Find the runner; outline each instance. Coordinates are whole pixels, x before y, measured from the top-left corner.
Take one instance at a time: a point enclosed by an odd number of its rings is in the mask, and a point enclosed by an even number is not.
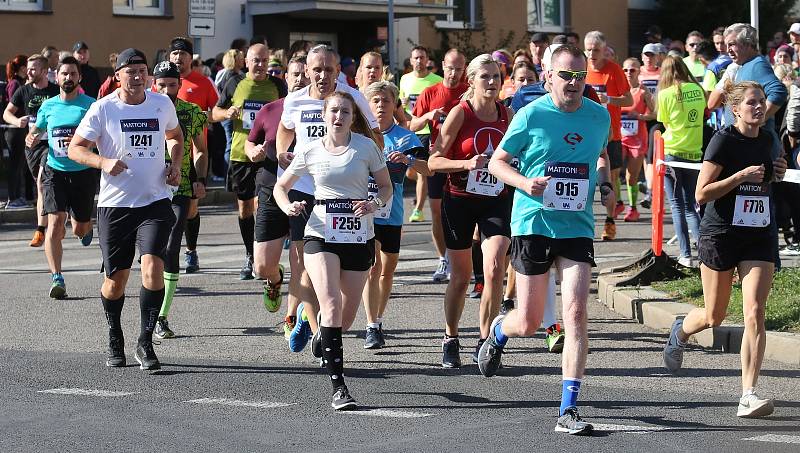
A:
[[[435,143],[440,129],[451,109],[458,105],[461,97],[468,87],[463,78],[466,63],[464,54],[456,49],[451,49],[445,54],[442,64],[444,79],[440,82],[424,90],[417,99],[409,126],[410,130],[417,131],[426,126],[430,127],[431,143]],[[446,177],[445,173],[434,173],[427,181],[427,195],[430,201],[431,219],[431,232],[434,245],[439,258],[439,264],[432,277],[434,282],[445,282],[449,277],[449,263],[446,256],[446,247],[441,215],[441,203]]]
[[[365,92],[372,114],[376,117],[384,139],[384,147],[383,151],[393,186],[393,195],[384,208],[377,211],[374,216],[375,230],[375,262],[370,271],[363,297],[367,322],[364,349],[379,349],[385,345],[383,330],[383,318],[392,288],[394,273],[398,262],[404,213],[403,192],[404,175],[410,166],[423,177],[431,176],[426,160],[415,158],[420,152],[424,153],[424,148],[417,135],[395,124],[393,112],[398,100],[398,89],[392,82],[378,81],[369,86]],[[375,181],[370,179],[370,196],[375,197]]]
[[[323,360],[333,387],[332,407],[336,410],[353,409],[357,405],[344,383],[343,366],[342,332],[350,327],[356,315],[369,270],[374,261],[373,213],[384,206],[392,196],[392,185],[383,154],[372,139],[372,126],[361,112],[357,103],[350,94],[338,91],[327,95],[322,110],[326,130],[320,140],[297,144],[291,164],[275,186],[274,195],[279,206],[289,217],[309,213],[305,232],[304,259],[321,307],[320,338]],[[314,184],[314,201],[311,205],[306,201],[290,201],[289,190],[303,176],[312,176]],[[336,67],[331,52],[321,52],[311,49],[308,58],[309,68],[314,69],[317,64],[315,60],[331,60],[329,66]],[[368,201],[368,174],[372,174],[378,187],[378,195]]]
[[[655,103],[654,98],[646,87],[640,85],[639,79],[641,66],[637,58],[628,58],[623,63],[623,70],[631,87],[630,92],[634,102],[633,106],[622,108],[621,124],[623,157],[626,161],[626,177],[629,208],[624,218],[624,222],[635,222],[639,220],[640,215],[637,209],[637,200],[639,192],[639,176],[642,169],[643,162],[648,149],[648,138],[647,121],[655,119]]]
[[[650,43],[645,45],[642,51],[641,58],[643,64],[640,68],[639,79],[639,83],[646,88],[651,95],[656,99],[658,81],[660,78],[661,71],[660,66],[666,54],[666,48],[661,44]],[[654,139],[654,135],[656,131],[664,132],[663,125],[654,120],[647,122],[646,126],[648,130],[648,145],[647,152],[645,156],[645,176],[647,191],[644,198],[640,204],[644,209],[649,209],[651,205],[651,184],[652,166]]]
[[[248,70],[246,77],[240,80],[232,79],[228,81],[220,99],[212,111],[212,121],[233,120],[232,144],[227,184],[228,191],[235,192],[238,202],[238,220],[240,233],[246,250],[245,261],[239,275],[240,280],[253,280],[254,213],[257,207],[257,196],[256,173],[261,164],[250,161],[246,154],[244,145],[257,113],[262,106],[287,95],[286,83],[266,73],[270,50],[263,44],[254,44],[247,49],[246,62]]]
[[[412,72],[402,75],[399,85],[399,93],[400,99],[408,115],[414,115],[416,102],[423,90],[438,83],[442,82],[443,78],[428,70],[429,53],[426,47],[417,46],[411,49],[410,61],[412,66]],[[409,218],[409,222],[421,222],[425,220],[423,210],[429,190],[427,186],[427,178],[416,177],[416,203]],[[421,129],[410,129],[416,132],[425,149],[429,149],[432,143],[431,130],[426,122]],[[409,171],[408,175],[413,175],[413,172]],[[431,205],[432,211],[435,206]]]
[[[153,75],[157,92],[169,97],[174,104],[178,120],[184,139],[183,152],[180,163],[181,179],[172,198],[172,210],[176,219],[171,229],[164,260],[164,271],[165,293],[154,332],[155,336],[160,339],[174,338],[174,333],[170,328],[167,319],[179,278],[179,260],[181,241],[190,209],[190,200],[205,198],[205,181],[208,169],[208,155],[204,133],[204,128],[207,122],[206,114],[195,104],[181,100],[178,96],[183,85],[178,65],[168,61],[161,61],[154,69]]]
[[[142,370],[159,370],[160,364],[152,346],[152,334],[164,296],[164,258],[171,228],[176,219],[170,207],[171,192],[167,185],[178,185],[180,181],[180,163],[183,153],[183,137],[173,104],[167,96],[146,91],[148,67],[145,55],[140,50],[129,48],[119,53],[115,73],[121,85],[116,92],[94,103],[78,127],[69,146],[68,157],[80,164],[102,170],[98,209],[98,227],[105,277],[101,290],[101,299],[109,326],[109,354],[105,366],[124,367],[126,363],[121,317],[125,296],[125,289],[137,246],[141,257],[142,286],[139,295],[141,322],[140,332],[134,357]],[[169,165],[165,164],[165,143],[171,159]],[[90,150],[96,145],[99,155]]]
[[[52,283],[49,294],[51,298],[60,299],[67,297],[66,286],[61,270],[63,252],[61,243],[65,233],[65,222],[69,213],[71,218],[73,233],[85,247],[91,244],[93,236],[91,219],[96,183],[96,171],[74,162],[67,157],[67,148],[76,128],[95,99],[79,93],[80,74],[78,60],[68,56],[57,65],[56,76],[60,91],[59,95],[44,101],[38,111],[35,124],[26,138],[26,146],[33,149],[37,146],[43,131],[47,134],[49,146],[47,159],[42,174],[42,184],[44,195],[44,211],[49,219],[45,242],[45,251],[52,276]]]
[[[472,60],[465,71],[469,88],[464,94],[461,102],[449,113],[433,146],[429,164],[430,170],[446,173],[448,177],[442,202],[442,218],[448,256],[451,264],[451,276],[445,294],[445,334],[442,344],[442,367],[457,368],[461,366],[458,324],[462,314],[472,266],[472,239],[476,226],[485,239],[482,244],[485,285],[480,304],[480,336],[476,352],[488,336],[490,322],[499,311],[502,294],[506,256],[510,242],[510,227],[511,196],[502,183],[488,173],[485,165],[499,144],[508,125],[512,112],[497,100],[502,83],[499,67],[489,54],[483,54]]]
[[[685,47],[688,55],[682,59],[685,64],[686,64],[689,71],[695,78],[698,82],[702,84],[706,69],[706,65],[701,60],[697,51],[697,48],[704,39],[703,35],[698,31],[692,31],[687,35]]]
[[[362,55],[356,77],[357,84],[360,91],[365,94],[367,89],[371,84],[382,80],[387,81],[392,81],[393,76],[383,64],[381,53],[373,52],[368,52]],[[408,128],[409,118],[406,114],[401,101],[398,97],[397,105],[394,114],[395,121],[404,128]],[[429,61],[429,67],[432,62]]]
[[[170,44],[169,61],[175,64],[180,72],[180,88],[177,95],[177,99],[197,105],[208,116],[219,100],[216,88],[210,80],[199,72],[192,70],[193,44],[189,38],[181,37],[175,37]],[[185,273],[193,273],[199,271],[199,260],[196,249],[200,225],[197,194],[189,194],[185,231],[186,241],[186,252],[184,258]],[[203,171],[197,182],[205,185],[207,172]],[[207,144],[208,140],[206,125],[204,124],[203,142]],[[207,168],[208,156],[199,159],[194,157],[194,162],[203,161]],[[190,137],[185,135],[186,144],[190,142]],[[179,119],[182,110],[178,107]],[[187,144],[187,148],[191,151],[191,146]]]
[[[251,160],[262,164],[257,173],[256,180],[259,188],[258,207],[255,226],[254,268],[256,275],[265,280],[262,300],[268,311],[275,312],[280,308],[281,302],[282,268],[279,263],[283,248],[284,240],[291,231],[295,233],[290,251],[291,275],[289,286],[289,295],[284,326],[284,336],[289,342],[290,351],[298,352],[304,348],[310,335],[307,317],[311,312],[313,322],[316,309],[303,310],[301,300],[314,301],[313,291],[307,290],[304,295],[301,283],[303,269],[301,264],[302,252],[302,232],[305,226],[305,217],[287,217],[276,204],[273,192],[278,172],[276,142],[276,137],[286,98],[282,98],[265,105],[259,110],[245,145],[245,151]],[[306,57],[294,57],[288,64],[286,76],[289,94],[309,86],[309,79],[306,74]]]
[[[594,223],[591,203],[597,176],[595,165],[606,144],[611,120],[608,111],[595,103],[584,101],[582,96],[587,70],[587,58],[576,46],[564,45],[553,51],[552,69],[547,72],[551,93],[528,105],[518,112],[490,163],[490,171],[506,183],[516,187],[511,223],[513,237],[512,262],[516,271],[519,308],[506,315],[499,315],[491,324],[489,337],[479,352],[479,369],[484,376],[493,376],[499,369],[503,350],[509,337],[532,336],[540,326],[547,292],[549,267],[554,263],[562,277],[561,289],[566,338],[562,359],[562,399],[555,431],[573,434],[590,434],[593,426],[582,420],[576,406],[588,352],[587,303],[591,281],[591,268],[594,264],[593,252]],[[520,160],[519,172],[509,164],[514,157]]]
[[[306,62],[306,74],[310,80],[310,85],[294,92],[285,100],[276,137],[276,150],[279,167],[277,171],[278,179],[283,174],[284,168],[288,167],[294,155],[289,149],[294,140],[296,149],[326,135],[327,128],[322,116],[325,97],[334,91],[346,93],[353,97],[375,133],[379,134],[378,125],[370,111],[365,97],[358,91],[346,84],[337,82],[339,56],[330,46],[318,45],[309,50]],[[308,329],[317,334],[314,344],[318,346],[320,332],[316,320],[319,315],[317,297],[304,265],[304,238],[308,216],[293,216],[288,220],[292,243],[290,261],[292,277],[289,282],[290,305],[298,307],[294,314],[299,321],[290,336],[289,345],[292,351],[299,352],[306,346]],[[280,307],[280,288],[282,276],[274,264],[269,264],[267,270],[261,274],[265,279],[265,303],[272,307]],[[313,177],[305,176],[292,186],[289,195],[291,201],[305,201],[307,205],[313,205],[315,189]],[[313,349],[315,357],[322,357],[318,347]],[[273,234],[285,233],[285,229],[277,228]],[[277,264],[274,258],[266,261]],[[378,145],[383,146],[381,137]]]
[[[599,97],[602,105],[606,106],[611,116],[612,124],[612,129],[607,152],[610,159],[610,167],[611,183],[614,188],[616,206],[607,206],[607,216],[602,235],[602,240],[614,240],[616,236],[615,218],[624,211],[624,205],[620,198],[619,176],[623,163],[622,157],[621,130],[621,107],[633,106],[633,101],[627,80],[619,65],[606,57],[607,42],[604,35],[598,31],[591,31],[585,35],[584,45],[589,64],[586,83],[592,85]]]
[[[35,125],[39,108],[46,99],[59,95],[60,91],[59,86],[47,80],[47,59],[38,53],[27,58],[27,83],[18,89],[14,93],[4,111],[3,118],[6,123],[15,127],[32,129]],[[37,220],[37,227],[29,244],[32,247],[41,247],[45,241],[45,232],[48,221],[48,216],[44,214],[44,202],[41,171],[45,164],[48,153],[48,141],[38,141],[32,149],[26,146],[25,153],[28,167],[36,183],[37,193],[36,212],[39,213]]]
[[[535,70],[531,63],[524,60],[515,64],[510,79],[512,82],[512,89],[510,95],[503,100],[504,105],[507,107],[511,107],[511,102],[513,98],[513,95],[523,87],[531,85],[539,81]]]
[[[734,84],[729,83],[726,89],[726,103],[736,117],[735,125],[725,128],[713,137],[706,151],[698,179],[696,193],[697,201],[706,205],[700,228],[699,251],[705,308],[697,308],[674,322],[664,352],[664,365],[673,373],[681,369],[684,350],[690,336],[723,323],[730,300],[734,270],[738,270],[744,301],[745,328],[741,346],[742,378],[742,392],[737,411],[738,417],[765,417],[774,411],[773,400],[759,397],[755,390],[764,354],[766,340],[764,309],[772,284],[775,267],[773,251],[778,241],[770,209],[773,199],[770,182],[783,180],[787,162],[782,158],[772,159],[773,137],[761,128],[767,111],[766,98],[762,87],[753,81]]]

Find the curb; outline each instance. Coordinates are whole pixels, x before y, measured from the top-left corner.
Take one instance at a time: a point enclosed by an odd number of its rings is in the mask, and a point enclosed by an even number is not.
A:
[[[24,209],[0,209],[0,224],[10,223],[33,224],[37,223],[35,208],[26,208]],[[235,194],[226,190],[222,187],[212,187],[207,189],[207,194],[205,198],[201,199],[199,205],[204,206],[230,204],[235,203],[236,199]],[[96,200],[92,211],[96,211]]]
[[[624,277],[620,274],[604,274],[599,276],[597,285],[599,301],[612,310],[629,319],[633,319],[651,328],[668,331],[675,319],[682,318],[697,306],[677,301],[665,293],[655,290],[648,286],[636,287],[615,286]],[[724,325],[711,328],[693,336],[691,340],[701,346],[730,353],[739,353],[741,347],[744,325]],[[768,331],[764,358],[792,365],[800,366],[800,334]]]

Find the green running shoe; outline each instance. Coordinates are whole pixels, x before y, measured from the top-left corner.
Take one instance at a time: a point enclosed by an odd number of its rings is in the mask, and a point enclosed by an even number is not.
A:
[[[265,280],[263,287],[264,288],[263,295],[263,302],[266,309],[272,313],[277,312],[280,308],[282,301],[281,288],[284,275],[284,267],[279,264],[280,280],[275,283]]]

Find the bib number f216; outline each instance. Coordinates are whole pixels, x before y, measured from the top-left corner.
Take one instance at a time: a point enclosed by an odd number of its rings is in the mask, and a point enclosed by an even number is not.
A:
[[[476,169],[469,172],[466,191],[473,194],[495,197],[499,195],[504,188],[504,183],[495,176],[490,173],[488,169],[485,168],[481,169]]]

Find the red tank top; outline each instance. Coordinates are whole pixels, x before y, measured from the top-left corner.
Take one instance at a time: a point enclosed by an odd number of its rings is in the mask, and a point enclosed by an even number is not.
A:
[[[640,114],[645,114],[648,110],[644,97],[647,88],[640,85],[637,89],[630,89],[634,102],[632,106],[622,108],[622,143],[627,146],[636,147],[647,146],[648,140],[648,134],[646,122],[642,120],[630,120],[628,116],[630,112],[634,111]]]
[[[464,121],[453,143],[444,157],[453,160],[468,160],[481,153],[490,157],[499,145],[507,129],[509,121],[506,108],[499,102],[495,103],[498,114],[496,120],[489,122],[479,119],[469,101],[461,101],[460,105],[464,113]],[[483,195],[467,192],[467,186],[470,171],[448,173],[446,189],[451,195],[462,197],[485,197]],[[505,196],[508,190],[504,189],[498,196]]]

